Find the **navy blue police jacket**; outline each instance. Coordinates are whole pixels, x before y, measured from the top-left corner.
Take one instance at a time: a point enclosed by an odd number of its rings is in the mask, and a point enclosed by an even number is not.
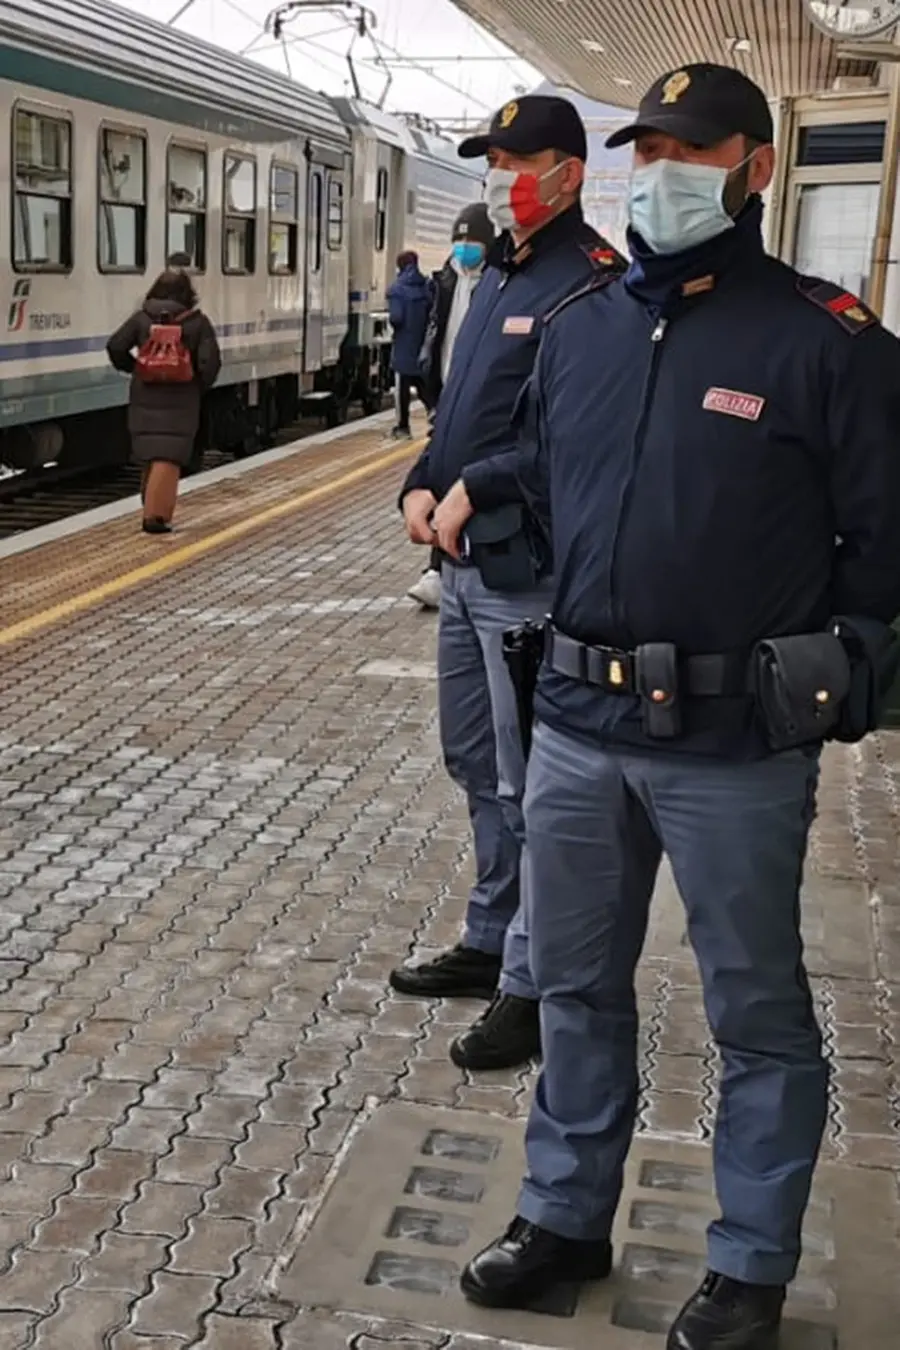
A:
[[[596,275],[624,271],[624,260],[585,221],[577,205],[549,222],[518,250],[509,235],[501,236],[492,250],[456,340],[451,369],[441,395],[430,440],[407,477],[400,498],[413,489],[429,489],[439,500],[459,478],[464,466],[511,449],[517,442],[511,419],[519,394],[532,372],[545,315]]]
[[[761,235],[762,205],[753,198],[730,231],[674,258],[653,255],[634,237],[634,259],[625,277],[587,288],[548,319],[528,394],[520,449],[466,470],[463,478],[476,511],[524,498],[551,530],[556,588],[552,617],[557,628],[581,642],[629,650],[648,642],[673,642],[681,655],[749,652],[761,638],[822,631],[835,614],[893,621],[900,610],[900,344],[856,298],[814,278],[805,278],[764,252]],[[540,721],[612,746],[744,759],[768,753],[758,732],[752,695],[684,700],[682,736],[661,742],[644,736],[638,699],[604,692],[542,667],[535,707]]]

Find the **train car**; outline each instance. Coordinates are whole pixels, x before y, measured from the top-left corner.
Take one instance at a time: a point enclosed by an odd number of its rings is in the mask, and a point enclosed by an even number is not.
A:
[[[171,253],[188,253],[202,301],[221,335],[223,374],[210,402],[210,423],[218,444],[239,452],[254,448],[277,425],[296,416],[297,401],[322,367],[337,363],[347,328],[348,253],[344,221],[349,173],[350,138],[331,101],[209,46],[98,0],[7,0],[0,12],[0,129],[13,151],[0,165],[0,253],[0,287],[5,292],[6,328],[0,341],[0,459],[15,467],[88,460],[123,452],[122,413],[128,383],[108,366],[104,349],[107,336],[132,311]]]
[[[402,249],[416,250],[425,273],[441,268],[448,255],[453,222],[463,205],[480,198],[483,173],[458,157],[454,142],[358,101],[337,98],[334,105],[352,134],[352,212],[350,216],[350,320],[342,373],[349,379],[353,398],[359,398],[370,411],[377,407],[390,382],[390,329],[386,291],[395,275],[396,256]]]
[[[0,130],[13,152],[0,160],[0,321],[0,462],[12,468],[99,463],[128,453],[123,421],[128,383],[108,366],[104,349],[108,335],[135,308],[169,255],[187,253],[200,296],[221,337],[223,372],[207,403],[206,435],[218,448],[242,455],[270,442],[274,432],[314,406],[337,422],[358,399],[369,412],[380,406],[390,382],[386,291],[400,247],[416,247],[427,266],[443,257],[454,213],[478,193],[478,174],[456,159],[453,142],[426,135],[375,109],[314,93],[277,73],[102,0],[5,0],[0,9]]]

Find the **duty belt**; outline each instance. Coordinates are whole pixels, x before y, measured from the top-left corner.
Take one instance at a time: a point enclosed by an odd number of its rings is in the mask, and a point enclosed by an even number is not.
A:
[[[624,695],[639,695],[661,704],[675,693],[675,689],[667,686],[672,682],[664,678],[648,689],[646,665],[656,664],[641,657],[655,652],[664,644],[649,644],[645,647],[631,650],[582,643],[566,635],[548,623],[545,630],[545,661],[553,671],[611,694]],[[750,691],[749,653],[743,652],[676,657],[677,684],[683,694],[702,697],[741,696]]]

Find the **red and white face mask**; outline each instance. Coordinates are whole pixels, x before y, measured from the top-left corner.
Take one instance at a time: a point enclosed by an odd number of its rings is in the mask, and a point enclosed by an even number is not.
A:
[[[486,178],[484,197],[489,217],[497,230],[516,232],[541,226],[553,216],[553,209],[561,194],[557,193],[545,201],[541,195],[541,185],[564,167],[568,160],[539,175],[491,167]]]

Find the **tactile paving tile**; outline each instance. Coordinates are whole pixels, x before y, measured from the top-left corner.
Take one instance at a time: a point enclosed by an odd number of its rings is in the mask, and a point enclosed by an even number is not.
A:
[[[468,1305],[458,1291],[459,1273],[468,1259],[496,1236],[513,1211],[522,1168],[522,1125],[489,1114],[389,1103],[377,1108],[360,1130],[325,1195],[324,1203],[295,1249],[283,1251],[270,1280],[270,1292],[285,1303],[362,1313],[563,1350],[660,1350],[668,1326],[704,1272],[705,1227],[715,1212],[708,1148],[651,1139],[636,1140],[627,1167],[625,1187],[614,1233],[617,1269],[608,1283],[562,1290],[549,1304],[530,1312],[493,1312]],[[893,1350],[900,1307],[893,1268],[894,1212],[891,1187],[877,1170],[821,1167],[807,1218],[804,1261],[790,1298],[780,1350]]]

